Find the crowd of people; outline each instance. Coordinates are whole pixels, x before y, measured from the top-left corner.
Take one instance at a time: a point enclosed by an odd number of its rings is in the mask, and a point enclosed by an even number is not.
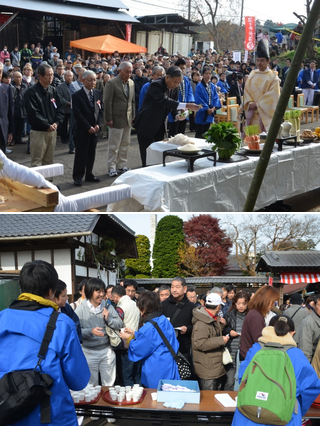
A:
[[[12,369],[31,368],[36,360],[41,338],[52,310],[61,312],[48,354],[41,367],[44,372],[51,374],[55,381],[52,391],[52,424],[61,423],[62,415],[69,419],[68,425],[75,425],[76,417],[68,389],[79,390],[88,384],[110,386],[117,384],[124,386],[139,384],[148,388],[157,388],[159,380],[179,380],[180,376],[176,361],[167,346],[168,341],[175,353],[180,352],[191,365],[192,379],[198,381],[201,390],[237,390],[245,368],[262,344],[273,343],[291,344],[288,354],[293,364],[297,382],[297,395],[299,406],[298,421],[320,392],[320,384],[318,367],[320,358],[320,295],[315,295],[304,302],[300,294],[292,294],[280,311],[278,303],[280,295],[277,289],[271,286],[263,286],[255,292],[248,288],[238,289],[233,285],[214,287],[199,297],[195,286],[188,286],[183,277],[172,278],[171,286],[165,285],[150,291],[138,286],[134,279],[123,279],[119,285],[106,285],[100,278],[92,278],[81,281],[78,286],[79,298],[69,304],[66,285],[58,276],[53,266],[43,261],[34,261],[26,263],[21,271],[20,284],[22,294],[11,306],[0,313],[0,378]],[[33,425],[40,424],[40,406],[18,424]],[[232,358],[224,363],[223,354],[227,347]],[[243,414],[237,411],[233,423],[239,424]],[[293,412],[292,425],[298,425],[297,416]],[[114,342],[114,332],[120,341]],[[283,324],[278,321],[287,322],[288,330]],[[23,351],[11,350],[19,346]],[[61,404],[61,394],[65,399]]]
[[[60,142],[67,145],[69,154],[74,154],[73,182],[77,186],[82,186],[83,180],[96,182],[100,180],[93,171],[97,138],[108,139],[106,158],[108,176],[114,177],[129,170],[128,151],[132,130],[136,130],[139,144],[142,166],[146,166],[146,149],[152,142],[185,132],[188,124],[189,131],[194,131],[199,139],[214,121],[216,112],[226,103],[227,97],[236,97],[238,105],[245,109],[251,124],[259,124],[262,131],[268,129],[279,94],[278,82],[283,86],[292,62],[288,58],[285,65],[281,70],[277,57],[278,49],[284,40],[280,30],[274,40],[260,30],[257,34],[258,49],[261,41],[267,42],[268,53],[263,55],[266,61],[261,68],[258,50],[237,62],[233,60],[233,52],[218,53],[212,49],[202,52],[191,49],[186,57],[177,52],[170,56],[161,45],[155,54],[120,55],[117,51],[110,55],[92,54],[85,60],[71,48],[63,55],[51,42],[43,49],[40,43],[29,45],[25,43],[20,51],[17,45],[10,52],[6,45],[0,53],[1,93],[0,112],[2,119],[0,138],[0,149],[9,154],[14,144],[26,144],[26,152],[31,155],[30,167],[53,163],[57,136],[60,136]],[[267,110],[267,119],[263,119],[256,101],[250,95],[248,103],[242,101],[248,79],[252,72],[273,72],[267,77],[274,82],[275,91],[268,89],[268,96],[274,100],[274,105]],[[307,64],[303,62],[295,85],[303,89],[306,105],[313,103],[314,91],[318,86],[320,71],[312,61]],[[300,23],[294,33],[302,31],[303,27]],[[264,85],[259,85],[259,91],[264,90]]]

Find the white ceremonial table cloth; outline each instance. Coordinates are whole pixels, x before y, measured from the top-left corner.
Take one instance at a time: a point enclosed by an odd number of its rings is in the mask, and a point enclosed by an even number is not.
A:
[[[132,199],[108,205],[108,211],[120,212],[141,211],[186,212],[241,212],[243,208],[259,157],[250,156],[249,160],[235,163],[219,163],[214,167],[212,162],[205,158],[197,160],[194,164],[194,172],[188,174],[186,160],[181,160],[169,163],[165,167],[158,165],[134,170],[127,172],[115,180],[113,185],[126,184],[130,185],[132,190]],[[255,208],[257,210],[272,203],[318,188],[320,184],[320,144],[310,144],[291,149],[286,148],[283,152],[275,151],[271,156],[264,180],[261,187]]]

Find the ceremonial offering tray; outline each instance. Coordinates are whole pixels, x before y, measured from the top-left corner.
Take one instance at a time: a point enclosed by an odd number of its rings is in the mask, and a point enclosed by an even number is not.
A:
[[[291,141],[284,141],[283,143],[284,145],[293,146],[297,146],[302,145],[303,142],[301,141],[295,141],[289,140]]]
[[[276,143],[278,144],[278,151],[282,151],[282,148],[283,144],[288,145],[292,145],[296,147],[298,143],[299,144],[301,143],[297,141],[297,136],[287,136],[289,137],[281,138],[276,139]]]
[[[166,166],[165,161],[165,160],[167,156],[171,156],[184,159],[187,161],[188,165],[188,172],[192,172],[194,171],[193,166],[194,163],[197,159],[207,157],[213,157],[214,159],[214,166],[216,166],[216,152],[215,152],[211,150],[203,149],[196,153],[190,153],[190,151],[186,152],[182,152],[181,150],[176,149],[173,149],[169,150],[163,151],[163,166]]]
[[[260,149],[251,149],[247,146],[243,146],[242,149],[243,149],[249,154],[256,154],[261,153],[264,146],[264,144],[260,144]]]
[[[302,138],[303,142],[314,142],[317,138],[318,137],[314,137],[310,138]]]
[[[230,159],[218,158],[217,162],[226,163],[232,163],[244,161],[248,160],[249,158],[245,155],[241,153],[236,153],[229,158]]]

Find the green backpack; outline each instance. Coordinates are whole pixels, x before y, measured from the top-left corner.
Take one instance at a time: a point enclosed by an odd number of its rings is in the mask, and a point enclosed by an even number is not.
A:
[[[254,356],[245,371],[243,375],[238,394],[237,403],[238,410],[246,417],[256,423],[272,425],[285,425],[291,420],[294,410],[297,414],[296,395],[296,383],[295,374],[292,363],[286,351],[293,347],[292,345],[283,346],[278,343],[270,343],[264,344],[259,342],[261,349]]]

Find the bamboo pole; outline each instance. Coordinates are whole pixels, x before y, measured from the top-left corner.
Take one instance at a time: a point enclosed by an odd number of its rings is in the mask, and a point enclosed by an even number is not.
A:
[[[307,47],[313,35],[313,32],[320,14],[320,0],[315,0],[309,15],[290,67],[276,108],[275,113],[270,126],[265,144],[258,163],[251,183],[243,210],[245,212],[252,212],[254,208],[259,192],[270,158],[271,154],[287,105],[290,96],[293,90],[300,67]]]

